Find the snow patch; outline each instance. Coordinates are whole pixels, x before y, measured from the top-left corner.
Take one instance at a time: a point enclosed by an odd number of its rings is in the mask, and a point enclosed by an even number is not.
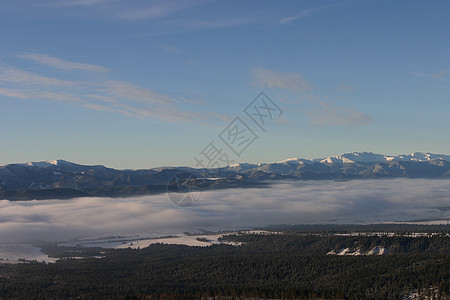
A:
[[[361,248],[357,248],[352,250],[351,248],[343,248],[338,251],[334,250],[327,252],[327,255],[349,256],[373,255],[386,255],[390,253],[390,251],[386,248],[381,246],[377,246],[366,252],[362,251]]]

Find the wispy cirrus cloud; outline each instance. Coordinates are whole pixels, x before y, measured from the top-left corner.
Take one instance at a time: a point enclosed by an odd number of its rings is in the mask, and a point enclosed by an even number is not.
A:
[[[24,53],[16,55],[17,57],[28,60],[50,67],[62,70],[69,71],[78,71],[76,70],[90,72],[106,73],[112,71],[109,68],[97,65],[73,62],[50,56],[50,55],[35,53]]]
[[[423,73],[419,72],[414,72],[408,73],[411,75],[416,77],[420,77],[433,79],[437,79],[446,81],[450,80],[450,76],[448,76],[450,72],[450,69],[444,69],[442,70],[432,74]]]
[[[151,27],[135,34],[157,36],[174,33],[209,30],[223,28],[243,26],[249,24],[266,22],[268,18],[257,16],[244,10],[240,10],[230,14],[221,15],[221,9],[213,9],[213,6],[207,6],[215,0],[167,0],[163,1],[155,0],[131,0],[127,1],[119,0],[70,0],[66,1],[52,0],[47,0],[37,3],[30,0],[20,0],[26,3],[32,3],[31,7],[37,11],[39,16],[51,17],[64,15],[68,18],[75,19],[94,19],[104,21],[144,22]]]
[[[144,88],[128,82],[115,80],[108,80],[99,83],[98,86],[99,89],[109,95],[114,97],[115,99],[119,99],[146,104],[154,104],[163,106],[167,106],[179,102],[179,101],[173,98],[156,92],[147,88]]]
[[[279,20],[280,23],[285,24],[301,19],[311,14],[324,10],[338,6],[343,4],[344,3],[340,3],[331,5],[323,6],[322,6],[314,8],[303,10],[294,15],[287,17],[285,17]]]
[[[210,124],[222,119],[211,113],[202,113],[189,110],[185,106],[192,106],[194,101],[188,101],[183,98],[177,99],[129,82],[110,79],[106,79],[102,76],[93,80],[91,72],[89,79],[76,81],[51,77],[12,67],[0,66],[0,95],[12,98],[25,99],[41,101],[59,101],[97,111],[110,112],[138,118],[154,118],[171,122]],[[72,62],[46,55],[39,54],[38,58],[45,57],[44,65],[70,71],[82,70],[96,73],[110,69],[99,66]]]
[[[199,20],[183,21],[177,22],[179,26],[191,30],[204,30],[220,28],[235,27],[251,24],[257,23],[261,21],[261,20],[257,18],[247,17],[239,17],[241,18],[233,17],[228,18],[217,19],[205,20]]]
[[[177,47],[169,45],[160,45],[159,47],[166,52],[176,54],[180,54],[182,53]]]
[[[278,72],[258,67],[251,70],[250,75],[254,85],[259,87],[280,90],[284,90],[292,93],[293,97],[298,97],[299,92],[303,93],[300,100],[289,101],[281,98],[280,101],[293,105],[299,105],[305,100],[316,107],[315,109],[302,109],[308,112],[312,124],[322,126],[361,126],[371,121],[370,116],[351,108],[337,106],[330,104],[322,100],[327,100],[329,96],[322,96],[315,93],[315,85],[306,80],[303,74],[297,73],[288,73]],[[340,85],[337,90],[348,92],[357,89],[353,86],[345,85]]]
[[[99,12],[108,12],[109,16],[115,18],[125,20],[157,19],[169,16],[184,10],[211,2],[211,0],[169,0],[161,1],[155,0],[141,1],[131,0],[127,1],[113,0],[77,0],[59,1],[51,0],[41,4],[50,7],[61,8],[72,7],[76,7]]]
[[[431,78],[441,78],[448,74],[450,71],[449,69],[445,69],[431,75]]]
[[[180,0],[167,0],[165,1],[149,1],[140,7],[136,8],[126,9],[120,12],[118,12],[118,16],[123,19],[135,20],[140,19],[149,19],[160,18],[168,16],[183,10],[204,4],[210,2],[206,0],[192,0],[188,1]]]
[[[23,70],[11,67],[6,67],[0,66],[0,82],[6,82],[16,84],[20,84],[25,86],[30,85],[52,86],[65,87],[75,86],[81,84],[81,82],[66,80],[44,76]]]
[[[53,1],[46,3],[47,5],[56,6],[89,6],[98,4],[115,2],[118,0],[68,0],[66,1],[56,1],[58,2]]]
[[[89,102],[82,98],[70,93],[62,91],[57,91],[57,92],[40,89],[29,88],[25,89],[21,88],[4,88],[0,87],[0,95],[4,96],[9,97],[34,100],[44,99],[48,100],[69,102],[73,104],[79,104],[83,106]]]
[[[314,85],[306,80],[302,74],[296,73],[286,73],[274,71],[259,67],[256,67],[252,69],[250,74],[254,84],[262,88],[277,89],[287,90],[292,92],[299,91],[303,92],[307,91],[311,91],[314,89]]]
[[[334,126],[360,126],[365,124],[371,121],[371,117],[361,112],[351,108],[341,107],[335,106],[321,101],[318,108],[311,111],[310,115],[312,119],[312,123],[316,125],[325,126],[329,125]]]

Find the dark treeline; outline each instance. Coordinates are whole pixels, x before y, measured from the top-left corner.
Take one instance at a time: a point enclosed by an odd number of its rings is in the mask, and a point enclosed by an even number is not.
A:
[[[231,239],[246,242],[242,247],[218,245],[204,248],[157,244],[141,250],[104,250],[106,257],[101,259],[92,258],[81,260],[66,259],[53,264],[34,263],[11,265],[6,264],[0,265],[0,298],[35,299],[96,299],[100,298],[127,299],[198,299],[212,297],[225,297],[223,299],[242,299],[256,297],[266,299],[278,298],[287,299],[400,299],[414,290],[422,291],[423,295],[434,293],[438,298],[445,299],[450,293],[450,238],[445,236],[409,238],[405,237],[381,237],[363,236],[355,237],[311,234],[303,232],[291,232],[281,235],[235,235]],[[357,247],[366,248],[379,245],[389,248],[392,254],[380,256],[326,256],[327,251],[344,247]],[[73,249],[68,248],[48,247],[46,251],[52,251],[56,256],[69,255]],[[100,249],[87,249],[89,253],[94,254]]]
[[[296,232],[327,233],[337,233],[360,232],[366,233],[369,232],[392,232],[397,234],[401,234],[417,232],[428,233],[450,233],[450,224],[444,225],[432,225],[410,224],[391,224],[387,223],[385,224],[369,224],[365,225],[361,224],[343,224],[339,225],[331,224],[307,224],[289,225],[283,224],[277,225],[273,225],[261,228],[263,230],[271,230],[275,231],[279,230],[292,232]]]

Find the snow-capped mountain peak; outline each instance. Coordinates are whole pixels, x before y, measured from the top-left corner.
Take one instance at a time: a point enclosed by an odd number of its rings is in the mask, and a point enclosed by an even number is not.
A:
[[[388,161],[392,160],[391,156],[387,156],[382,154],[377,154],[370,152],[353,152],[349,153],[346,153],[339,155],[326,158],[321,160],[320,162],[325,163],[332,164],[336,163],[341,164],[351,163],[364,162],[381,162]]]
[[[292,162],[292,161],[294,162],[299,161],[299,158],[290,158],[280,161],[276,162],[279,163]]]
[[[364,163],[389,162],[396,161],[419,161],[442,160],[450,161],[450,155],[416,152],[409,154],[394,155],[390,155],[378,154],[370,152],[350,152],[348,153],[344,153],[339,155],[316,159],[289,158],[287,159],[275,162],[272,164],[299,164],[303,163],[310,164],[319,162],[325,164],[341,164]]]
[[[257,167],[260,170],[279,170],[278,168],[296,168],[302,165],[311,165],[316,163],[320,163],[328,165],[338,164],[336,165],[360,163],[372,163],[404,161],[412,161],[421,162],[435,160],[441,160],[450,161],[450,155],[415,152],[410,154],[394,155],[390,155],[378,154],[370,152],[350,152],[324,158],[311,159],[297,158],[299,157],[290,158],[270,163],[251,164],[245,163],[237,163],[226,167],[235,171],[242,171]]]
[[[370,152],[352,152],[350,153],[346,153],[339,155],[330,157],[320,160],[321,163],[336,164],[359,163],[368,162],[366,163],[380,162],[403,161],[422,161],[439,160],[443,160],[450,161],[450,155],[416,152],[409,154],[395,155],[391,155],[377,154]]]
[[[61,160],[53,160],[0,166],[0,197],[12,197],[29,200],[38,197],[43,197],[40,190],[45,189],[55,190],[43,198],[50,199],[57,193],[63,197],[68,197],[117,195],[115,190],[119,190],[121,196],[128,196],[140,194],[161,192],[161,186],[168,184],[175,175],[181,172],[190,172],[198,178],[221,178],[221,180],[207,181],[217,188],[244,187],[274,180],[313,180],[387,178],[450,178],[450,156],[446,155],[418,152],[400,155],[386,155],[367,152],[353,152],[325,158],[311,160],[298,158],[292,158],[272,163],[262,163],[258,164],[240,163],[223,168],[199,169],[183,167],[167,167],[151,169],[133,170],[117,170],[98,165],[81,165]],[[22,194],[24,189],[31,194]],[[9,191],[18,191],[10,196]]]
[[[439,154],[427,153],[417,152],[413,152],[415,153],[400,155],[398,156],[399,160],[421,161],[427,161],[435,159],[448,160],[450,160],[450,156],[449,155]]]
[[[450,161],[450,155],[440,154],[435,154],[427,152],[414,152],[410,154],[392,155],[377,154],[370,152],[351,152],[325,158],[309,159],[294,157],[271,163],[261,163],[257,164],[245,163],[236,163],[225,167],[236,172],[240,172],[256,168],[271,169],[272,167],[293,168],[299,168],[303,165],[311,165],[317,163],[329,165],[337,164],[372,163],[387,162],[408,161],[423,162],[435,160],[439,160]],[[71,169],[83,167],[83,166],[60,159],[58,160],[51,160],[36,162],[30,162],[15,164],[27,167],[46,168],[51,168],[55,167],[60,168],[71,168]],[[103,167],[99,165],[97,166],[89,166],[92,167]]]
[[[62,160],[46,160],[48,161],[32,162],[28,162],[20,164],[19,165],[27,166],[32,167],[38,167],[42,168],[54,166],[58,166],[64,164],[72,164],[72,163]]]
[[[292,163],[297,164],[302,164],[306,162],[311,163],[312,161],[310,160],[298,158],[290,158],[276,162],[276,164],[288,164]]]

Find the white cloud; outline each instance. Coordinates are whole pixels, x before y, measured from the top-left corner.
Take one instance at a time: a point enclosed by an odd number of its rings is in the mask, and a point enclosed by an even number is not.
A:
[[[169,34],[203,30],[211,30],[219,28],[234,27],[254,23],[260,23],[268,20],[265,18],[259,17],[244,11],[238,11],[233,14],[228,14],[223,17],[219,14],[221,10],[212,11],[207,5],[214,0],[148,0],[144,1],[136,0],[130,0],[126,1],[120,0],[45,0],[38,3],[33,2],[32,8],[40,10],[38,16],[49,17],[60,16],[85,20],[86,18],[107,21],[146,22],[150,27],[145,26],[145,31],[135,33],[146,36],[153,35],[164,35]],[[29,0],[23,0],[26,2],[32,2]]]
[[[98,111],[115,113],[138,118],[157,118],[164,121],[186,123],[209,124],[219,122],[226,117],[219,114],[193,112],[183,106],[196,106],[195,101],[188,101],[183,98],[177,99],[134,84],[129,82],[109,79],[104,79],[104,75],[95,79],[90,77],[80,81],[76,81],[49,77],[14,68],[0,66],[0,95],[13,98],[36,100],[46,100],[67,102],[71,104]],[[57,62],[58,68],[70,71],[79,70],[99,71],[104,67],[70,62],[52,58],[52,62]]]
[[[84,105],[88,103],[87,101],[73,94],[64,92],[55,92],[43,90],[29,89],[15,89],[1,88],[0,86],[0,95],[8,97],[18,98],[22,99],[39,100],[49,100],[69,102],[73,104],[77,104]]]
[[[311,115],[313,124],[324,126],[328,125],[337,126],[358,126],[363,125],[371,121],[371,118],[367,115],[351,108],[333,106],[324,102],[320,102],[320,108],[314,110],[309,114]]]
[[[180,54],[182,53],[179,49],[174,46],[168,45],[160,45],[160,48],[165,51],[171,53],[176,54]]]
[[[47,5],[54,6],[90,6],[98,4],[101,4],[109,2],[109,3],[117,1],[118,0],[68,0],[64,1],[60,1],[47,3]]]
[[[91,72],[106,73],[111,71],[110,69],[105,67],[91,64],[80,63],[76,62],[72,62],[44,54],[34,53],[25,53],[21,54],[18,54],[17,57],[33,61],[37,63],[45,65],[50,67],[67,71],[71,71],[78,70],[82,71]]]
[[[440,78],[449,73],[450,71],[450,70],[446,69],[444,70],[443,70],[431,75],[431,78]]]
[[[314,85],[306,80],[303,75],[296,73],[285,73],[273,71],[259,67],[251,69],[251,77],[256,85],[262,88],[277,89],[284,89],[290,91],[311,91],[314,89]]]
[[[184,208],[174,207],[165,194],[135,198],[84,198],[69,200],[23,201],[0,201],[0,239],[2,243],[23,242],[32,242],[42,240],[68,240],[73,238],[113,234],[156,233],[179,233],[201,229],[222,230],[278,224],[378,222],[414,220],[429,218],[450,218],[450,193],[450,187],[447,180],[406,179],[380,179],[376,180],[330,181],[301,181],[276,184],[269,188],[232,189],[204,192],[196,207]]]
[[[141,87],[131,83],[123,81],[112,80],[108,80],[103,82],[99,84],[100,90],[101,90],[110,95],[117,98],[140,103],[164,105],[169,105],[178,101],[170,97],[155,92],[149,89]]]
[[[67,7],[74,6],[81,7],[85,9],[100,10],[107,11],[111,16],[122,19],[129,20],[154,19],[166,17],[183,10],[201,5],[210,2],[210,0],[173,0],[157,1],[153,0],[143,1],[130,1],[108,0],[79,0],[57,1],[52,0],[45,3],[42,5],[53,7]]]
[[[177,22],[178,26],[182,28],[188,29],[199,30],[204,30],[220,28],[235,27],[260,22],[260,20],[255,18],[247,17],[241,17],[239,18],[233,17],[229,18],[206,20],[201,20],[185,21]]]
[[[443,70],[442,70],[433,74],[422,73],[418,72],[414,72],[408,73],[411,75],[417,77],[429,78],[434,79],[448,81],[450,80],[450,77],[445,75],[447,75],[450,73],[450,69],[445,69]]]
[[[182,0],[168,0],[164,1],[149,1],[144,5],[138,8],[132,8],[134,9],[126,8],[117,14],[124,19],[134,20],[139,19],[149,19],[160,18],[168,16],[183,10],[203,4],[209,2],[204,0],[194,0],[188,1]]]
[[[34,85],[37,86],[50,86],[67,87],[71,87],[76,86],[81,84],[81,82],[65,80],[49,77],[38,75],[34,73],[14,68],[0,66],[0,83],[7,83],[20,84],[26,86]]]
[[[342,3],[338,4],[331,5],[318,7],[305,10],[301,11],[295,15],[288,17],[281,18],[279,22],[284,24],[292,22],[303,18],[313,13],[317,12],[330,8],[335,7],[339,5],[342,5]]]

